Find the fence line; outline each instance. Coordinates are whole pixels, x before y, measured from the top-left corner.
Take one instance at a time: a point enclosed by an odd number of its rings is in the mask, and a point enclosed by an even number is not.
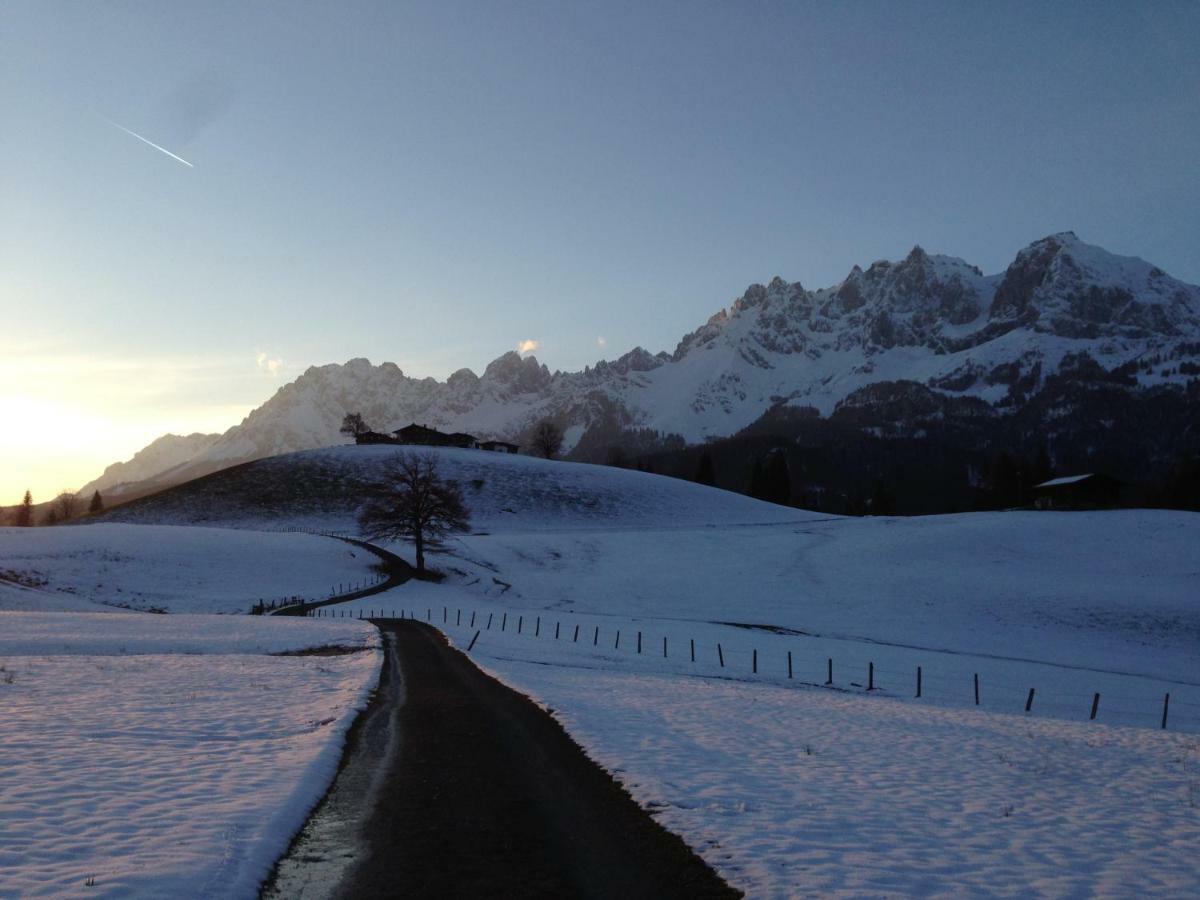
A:
[[[718,640],[709,645],[711,654],[706,663],[705,644],[688,637],[688,653],[670,653],[669,635],[662,635],[662,658],[682,661],[698,672],[715,664],[722,677],[757,676],[740,680],[788,682],[846,691],[855,689],[900,698],[939,700],[965,698],[964,704],[997,711],[1022,711],[1029,716],[1046,709],[1073,710],[1089,721],[1105,721],[1106,713],[1115,712],[1166,729],[1179,715],[1176,707],[1200,708],[1200,703],[1171,697],[1169,690],[1158,700],[1103,691],[1045,693],[1036,685],[980,676],[977,671],[958,678],[927,670],[924,665],[915,665],[909,672],[878,668],[872,659],[857,667],[836,666],[834,657],[790,648],[776,655],[760,654],[758,647],[731,651]],[[558,641],[561,648],[594,656],[598,651],[604,659],[634,659],[643,654],[643,632],[636,631],[636,642],[621,643],[621,630],[614,627],[610,650],[600,646],[601,627],[595,624],[591,641],[577,642],[581,623],[565,620],[569,630],[573,625],[575,640],[560,640],[564,619],[554,621],[554,630],[543,635],[539,615],[533,629],[523,629],[524,615],[519,615],[516,630],[507,631],[507,611],[503,612],[499,630],[528,641]],[[473,633],[468,650],[473,649],[481,634],[492,629],[494,611],[489,611],[486,627],[475,630],[476,611],[470,611],[470,624],[463,625],[461,608],[455,610],[454,624],[450,623],[448,606],[443,608],[443,622],[446,628],[465,628]],[[365,611],[359,608],[357,617],[383,621],[405,618],[405,611],[392,608]],[[305,615],[316,618],[345,618],[338,611],[323,607],[310,610]],[[994,700],[998,687],[1010,700],[1015,693],[1020,697],[1015,704],[999,704]],[[948,691],[935,685],[962,687]],[[426,610],[426,621],[432,621],[432,610]],[[407,618],[418,618],[411,610]],[[1195,718],[1184,714],[1184,722]]]

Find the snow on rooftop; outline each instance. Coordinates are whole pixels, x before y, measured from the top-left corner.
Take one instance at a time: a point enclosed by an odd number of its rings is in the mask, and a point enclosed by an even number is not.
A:
[[[1088,473],[1079,475],[1058,477],[1039,484],[1034,487],[1038,488],[1052,487],[1076,483],[1084,480],[1093,477],[1095,473]]]

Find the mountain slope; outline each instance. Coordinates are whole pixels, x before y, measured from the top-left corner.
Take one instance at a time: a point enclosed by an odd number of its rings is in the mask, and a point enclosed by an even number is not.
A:
[[[999,411],[1014,411],[1058,372],[1078,370],[1081,358],[1127,374],[1136,387],[1183,386],[1200,371],[1200,288],[1180,282],[1143,260],[1113,255],[1066,232],[1046,237],[1021,250],[1005,272],[989,276],[962,260],[914,249],[904,260],[857,267],[838,285],[813,291],[779,278],[751,286],[732,305],[683,338],[671,355],[636,348],[613,362],[604,361],[575,373],[551,372],[534,358],[510,352],[492,362],[481,376],[462,368],[443,382],[408,377],[392,362],[376,366],[364,359],[311,368],[239,424],[199,451],[171,477],[179,480],[243,461],[336,443],[343,414],[358,410],[375,430],[391,430],[413,421],[447,430],[521,441],[540,418],[553,417],[567,430],[567,450],[589,459],[618,435],[639,429],[693,443],[738,432],[778,405],[812,407],[827,415],[864,388],[884,382],[910,381],[949,397],[976,398]]]
[[[83,496],[89,498],[94,491],[109,492],[118,496],[124,493],[123,487],[151,480],[193,459],[213,444],[221,435],[194,433],[186,436],[167,434],[157,439],[135,454],[130,460],[112,464],[96,479],[83,486],[78,492]]]

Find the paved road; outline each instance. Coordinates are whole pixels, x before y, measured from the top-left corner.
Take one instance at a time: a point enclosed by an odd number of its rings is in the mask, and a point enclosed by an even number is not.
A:
[[[380,621],[391,648],[379,696],[398,706],[398,746],[373,778],[359,779],[372,785],[370,796],[362,797],[359,845],[330,853],[347,863],[336,884],[307,892],[308,896],[353,897],[493,897],[698,898],[739,896],[679,840],[656,823],[609,775],[590,761],[553,718],[522,696],[484,674],[431,627],[412,621]],[[282,866],[303,882],[303,861],[323,856],[302,838]],[[355,754],[369,753],[373,742],[352,735],[346,770],[353,768]],[[368,734],[373,720],[397,712],[374,705],[362,720]]]
[[[271,614],[285,616],[305,616],[309,611],[326,606],[334,605],[375,595],[389,590],[406,582],[416,574],[414,569],[402,558],[374,544],[353,538],[331,536],[330,537],[358,547],[378,557],[381,561],[387,577],[380,583],[319,601],[310,601],[274,610]]]

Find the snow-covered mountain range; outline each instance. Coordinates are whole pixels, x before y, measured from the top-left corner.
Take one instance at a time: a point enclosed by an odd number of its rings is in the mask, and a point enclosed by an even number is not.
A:
[[[510,352],[491,362],[481,376],[462,368],[444,381],[406,376],[393,362],[373,366],[366,358],[311,368],[223,435],[179,438],[151,454],[165,437],[95,482],[149,478],[179,480],[248,460],[337,443],[339,426],[346,412],[360,412],[373,430],[388,431],[411,422],[519,442],[539,420],[551,416],[566,429],[568,452],[593,433],[645,428],[692,443],[735,433],[779,405],[810,406],[827,415],[854,394],[881,382],[910,381],[949,396],[979,398],[997,409],[1014,409],[1047,378],[1085,354],[1108,371],[1121,368],[1142,386],[1183,385],[1200,372],[1200,288],[1181,282],[1141,259],[1115,255],[1064,232],[1037,241],[1020,251],[1004,272],[990,276],[959,258],[929,254],[917,246],[901,262],[877,261],[864,270],[856,266],[840,284],[813,291],[778,278],[748,287],[744,294],[681,340],[673,353],[652,353],[637,347],[614,361],[602,361],[579,372],[551,372],[533,357]],[[165,464],[155,473],[152,458]]]

